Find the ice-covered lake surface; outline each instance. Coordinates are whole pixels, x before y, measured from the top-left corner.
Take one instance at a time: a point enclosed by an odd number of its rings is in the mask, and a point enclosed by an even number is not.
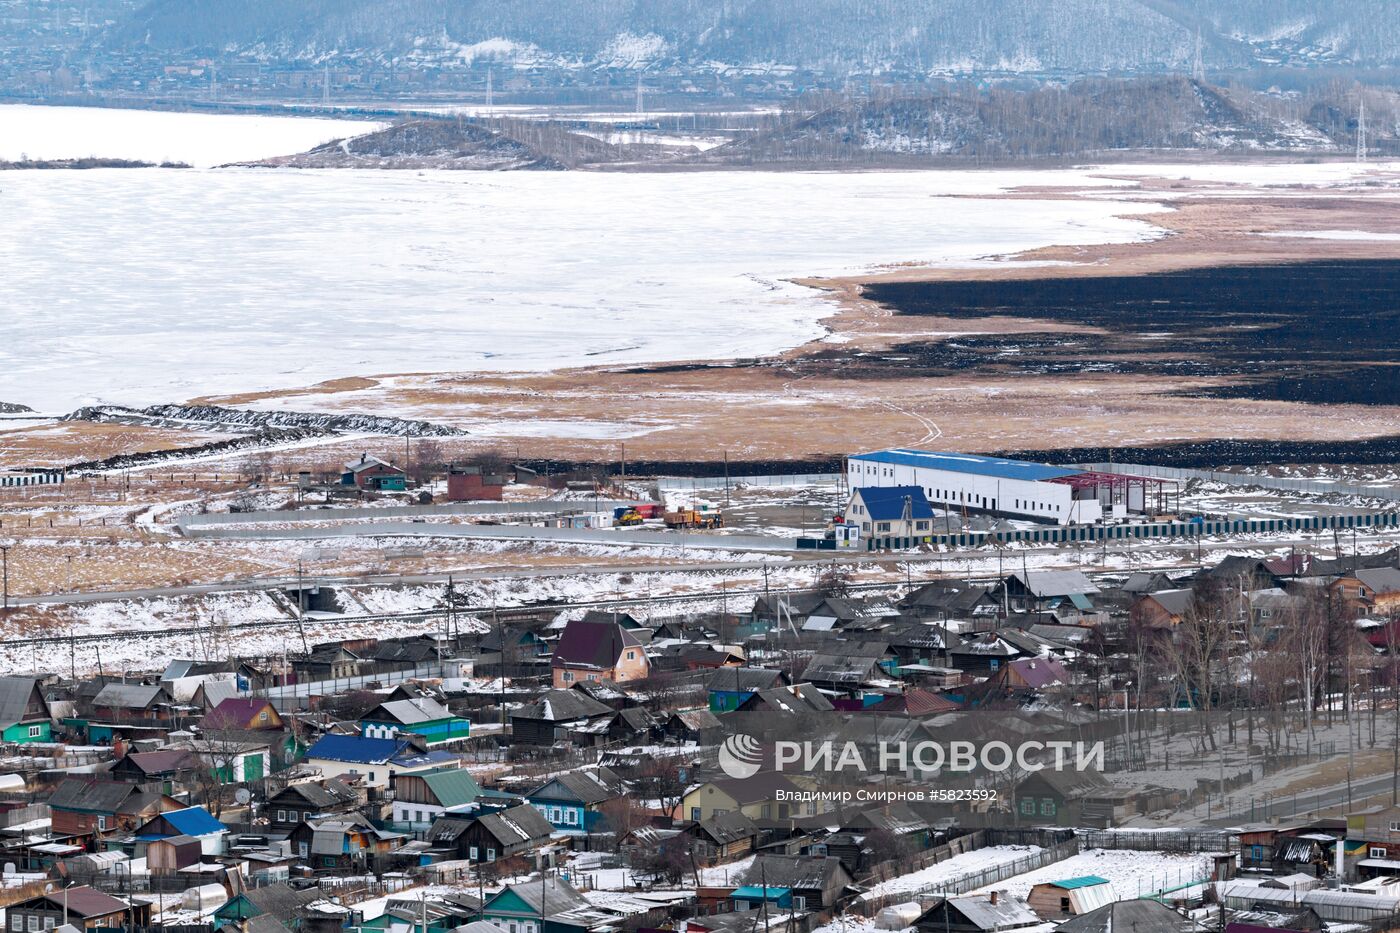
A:
[[[1124,217],[1166,208],[1127,200],[1131,176],[1164,174],[1215,180],[1262,176],[1246,166],[1106,166],[1090,170],[947,171],[855,174],[722,172],[689,174],[505,173],[203,169],[9,172],[0,178],[0,399],[55,412],[94,402],[143,404],[240,391],[295,388],[340,376],[443,371],[541,371],[571,366],[753,357],[783,350],[822,334],[818,321],[833,309],[820,292],[787,284],[785,279],[853,273],[896,264],[975,264],[1043,245],[1137,241],[1162,233],[1147,221]],[[294,151],[375,128],[376,124],[315,118],[171,113],[0,105],[0,158],[110,156],[211,165]],[[975,199],[1020,186],[1085,186],[1107,189],[1102,199]],[[1270,179],[1333,184],[1364,171],[1360,166],[1273,166],[1263,173]]]
[[[1042,245],[1132,241],[1157,235],[1158,228],[1117,214],[1143,212],[1145,205],[1063,200],[976,200],[951,195],[986,194],[1024,183],[1079,184],[1087,179],[1077,172],[947,172],[856,174],[707,173],[697,174],[527,173],[148,169],[11,172],[0,181],[0,269],[0,398],[53,412],[92,402],[151,403],[214,393],[303,386],[326,378],[399,372],[547,370],[575,365],[757,356],[789,348],[822,333],[818,321],[833,309],[816,291],[785,284],[783,278],[847,273],[893,263],[967,263]]]
[[[210,166],[301,152],[328,141],[372,132],[388,124],[345,119],[323,119],[314,117],[192,113],[80,107],[13,105],[0,105],[0,160],[51,160],[96,157],[152,162],[180,162],[195,166]]]
[[[1041,245],[1141,240],[1159,234],[1155,227],[1116,214],[1142,211],[1142,205],[954,198],[1030,183],[1084,183],[1079,172],[908,172],[904,174],[633,174],[234,170],[11,171],[0,185],[0,269],[0,398],[52,411],[92,402],[151,403],[247,389],[292,388],[343,375],[436,371],[541,370],[585,364],[760,356],[820,335],[819,320],[833,310],[817,291],[784,284],[787,277],[848,273],[889,263],[965,263]]]

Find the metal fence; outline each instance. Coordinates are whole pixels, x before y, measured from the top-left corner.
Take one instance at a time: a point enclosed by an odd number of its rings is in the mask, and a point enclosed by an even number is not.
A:
[[[728,477],[727,484],[730,489],[742,486],[777,487],[790,486],[835,486],[841,483],[843,474],[835,473],[791,474]],[[726,477],[665,477],[657,480],[657,487],[661,492],[725,489]]]
[[[413,506],[324,508],[312,508],[197,514],[181,517],[177,523],[182,529],[206,526],[232,526],[265,523],[296,523],[365,520],[393,520],[403,517],[527,515],[559,515],[588,512],[611,512],[617,507],[634,505],[635,500],[591,497],[585,499],[571,500],[546,499],[516,502],[482,501]]]
[[[1224,831],[1216,832],[1167,831],[1159,832],[1102,831],[1079,831],[1078,835],[1082,848],[1189,853],[1218,853],[1237,852],[1239,848],[1237,836]]]
[[[857,909],[867,916],[873,916],[888,905],[917,900],[922,897],[963,894],[1055,863],[1078,853],[1080,846],[1078,838],[1071,838],[1016,859],[912,889],[904,889],[860,901]],[[983,846],[972,846],[961,851],[975,851]]]
[[[60,472],[34,473],[0,475],[0,487],[17,487],[47,485],[58,485],[65,482],[65,474]]]
[[[1186,540],[1223,535],[1243,535],[1333,530],[1391,529],[1400,527],[1400,511],[1381,511],[1372,510],[1329,515],[1260,519],[1235,519],[1186,522],[1168,522],[1114,525],[1066,526],[993,532],[970,532],[913,537],[873,537],[866,540],[867,550],[892,550],[916,548],[922,545],[969,547],[1015,543],[1043,544],[1104,543],[1111,541],[1181,539]]]
[[[1400,501],[1400,487],[1359,484],[1337,481],[1325,481],[1288,477],[1281,477],[1232,471],[1212,471],[1128,463],[1092,463],[1076,465],[1088,471],[1127,473],[1180,481],[1195,479],[1234,485],[1248,485],[1285,491],[1319,494],[1341,494]]]

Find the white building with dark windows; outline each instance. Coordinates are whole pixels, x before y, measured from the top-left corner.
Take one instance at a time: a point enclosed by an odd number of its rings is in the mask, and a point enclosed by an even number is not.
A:
[[[1040,463],[969,454],[932,452],[899,448],[848,456],[845,475],[852,491],[868,487],[920,487],[932,507],[958,513],[985,513],[1030,519],[1062,525],[1101,521],[1107,504],[1111,515],[1142,509],[1142,493],[1137,496],[1137,508],[1132,510],[1131,492],[1142,487],[1128,487],[1130,493],[1121,504],[1115,503],[1113,490],[1123,485],[1116,474],[1098,474]]]

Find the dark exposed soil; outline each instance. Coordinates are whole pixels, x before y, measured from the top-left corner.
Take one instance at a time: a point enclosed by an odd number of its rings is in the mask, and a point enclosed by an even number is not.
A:
[[[877,284],[866,288],[867,296],[905,315],[931,315],[966,321],[992,316],[1087,326],[1102,333],[1012,333],[903,344],[881,353],[823,352],[807,360],[849,378],[945,376],[974,370],[980,374],[1039,376],[1088,372],[1188,377],[1229,377],[1233,384],[1190,394],[1331,404],[1390,405],[1400,398],[1400,260],[1356,260],[1222,267],[1133,276],[1050,278],[1031,281],[957,281]]]

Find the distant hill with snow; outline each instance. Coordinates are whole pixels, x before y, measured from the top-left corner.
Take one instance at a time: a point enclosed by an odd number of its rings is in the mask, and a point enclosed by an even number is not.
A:
[[[151,0],[108,31],[107,42],[149,48],[252,56],[266,60],[327,62],[354,60],[460,68],[482,60],[569,69],[677,69],[689,72],[788,70],[824,74],[1072,74],[1185,72],[1198,60],[1208,69],[1333,65],[1380,68],[1400,63],[1400,22],[1389,0],[508,0]]]

